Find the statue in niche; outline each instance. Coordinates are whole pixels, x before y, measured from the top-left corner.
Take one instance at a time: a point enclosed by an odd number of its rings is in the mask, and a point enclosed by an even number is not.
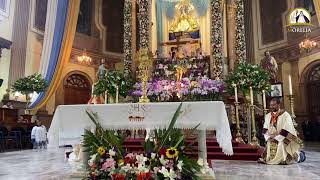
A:
[[[107,72],[107,69],[105,65],[105,59],[103,59],[102,58],[101,63],[98,68],[97,75],[96,73],[98,80],[103,79],[104,79],[105,76]]]
[[[175,19],[173,23],[170,28],[170,32],[193,32],[199,30],[199,25],[195,18],[193,17],[194,9],[195,9],[190,0],[182,0],[175,6],[176,12],[176,14]]]
[[[276,84],[277,80],[278,65],[274,57],[270,55],[270,53],[271,52],[267,51],[263,54],[265,54],[265,56],[261,61],[261,67],[265,70],[270,73],[271,78],[271,82]]]

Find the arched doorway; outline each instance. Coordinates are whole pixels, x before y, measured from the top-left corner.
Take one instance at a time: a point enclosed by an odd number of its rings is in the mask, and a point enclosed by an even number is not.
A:
[[[69,104],[86,104],[90,98],[91,88],[90,82],[89,82],[88,78],[83,75],[78,73],[74,73],[74,74],[69,75],[66,79],[64,83],[64,104],[68,105]]]
[[[317,64],[309,70],[309,72],[307,75],[306,83],[306,87],[308,102],[308,107],[309,115],[311,115],[320,116],[320,74],[320,64]]]

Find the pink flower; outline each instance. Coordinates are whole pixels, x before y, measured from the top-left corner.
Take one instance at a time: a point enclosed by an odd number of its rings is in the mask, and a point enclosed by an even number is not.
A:
[[[105,163],[103,163],[101,170],[107,170],[109,168],[114,166],[115,164],[115,163],[114,159],[110,158],[108,159],[107,159]]]

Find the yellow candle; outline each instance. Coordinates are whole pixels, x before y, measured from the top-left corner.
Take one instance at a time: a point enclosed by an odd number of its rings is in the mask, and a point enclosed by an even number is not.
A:
[[[266,109],[266,99],[265,90],[262,90],[263,102],[263,108]]]
[[[250,88],[250,95],[251,105],[253,105],[253,90],[251,86]]]
[[[290,95],[294,94],[292,92],[292,84],[291,75],[289,75],[289,95]]]
[[[120,87],[116,86],[116,103],[120,102],[119,101],[119,88]]]

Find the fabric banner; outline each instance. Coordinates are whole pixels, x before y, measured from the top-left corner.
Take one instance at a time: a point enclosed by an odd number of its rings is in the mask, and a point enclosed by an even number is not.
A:
[[[60,83],[63,64],[67,62],[70,57],[71,52],[74,38],[78,16],[79,11],[80,1],[58,0],[49,0],[47,8],[46,26],[44,36],[44,42],[42,51],[41,55],[41,59],[39,71],[48,83],[49,85],[46,92],[41,93],[36,97],[33,98],[30,107],[34,109],[38,109],[42,107],[46,103],[56,90],[59,82]]]
[[[319,26],[320,24],[320,1],[318,0],[313,0],[314,5],[317,17],[318,21]]]

